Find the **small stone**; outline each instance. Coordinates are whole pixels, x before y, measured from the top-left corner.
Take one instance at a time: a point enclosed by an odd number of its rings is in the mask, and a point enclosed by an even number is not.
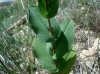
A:
[[[84,56],[81,52],[79,57],[83,59],[86,57]]]
[[[35,74],[39,74],[39,72],[35,72]]]
[[[84,56],[89,56],[89,51],[87,50],[83,50],[82,53]]]
[[[87,49],[89,50],[89,56],[90,56],[94,55],[98,52],[92,48]]]
[[[99,38],[97,38],[94,42],[92,49],[93,48],[96,50],[98,50],[99,42]]]
[[[85,71],[82,72],[85,74],[87,74],[87,72]],[[82,74],[82,73],[81,72],[81,74]]]
[[[85,7],[83,7],[82,6],[81,11],[85,10]]]
[[[43,74],[47,74],[47,72],[43,70],[42,73]]]
[[[88,34],[90,33],[87,31],[85,31],[86,36]]]

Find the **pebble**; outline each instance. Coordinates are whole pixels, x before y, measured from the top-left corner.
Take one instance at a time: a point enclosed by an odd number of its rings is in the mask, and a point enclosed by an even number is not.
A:
[[[88,49],[90,56],[96,55],[95,54],[98,52],[92,48],[90,48]]]
[[[81,53],[85,56],[89,56],[90,54],[88,50],[82,50],[82,52]]]
[[[99,41],[100,41],[98,37],[94,42],[92,49],[93,48],[96,50],[100,49]]]
[[[89,50],[82,50],[82,52],[81,53],[85,56],[92,56],[96,54],[98,52],[92,48],[87,49]],[[81,54],[81,56],[82,56],[82,55]]]
[[[80,54],[80,58],[84,59],[86,56],[84,56],[81,52]]]
[[[40,73],[36,71],[35,74],[39,74]]]

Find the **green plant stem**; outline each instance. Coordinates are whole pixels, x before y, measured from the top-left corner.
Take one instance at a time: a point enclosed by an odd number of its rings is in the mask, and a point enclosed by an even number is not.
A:
[[[48,22],[50,30],[51,35],[53,36],[53,30],[51,26],[50,18],[48,18]],[[55,53],[55,41],[52,42],[53,52],[53,56]],[[46,8],[48,12],[49,10],[48,0],[44,0],[46,1]],[[57,62],[58,61],[54,60],[55,65],[57,68]],[[57,73],[55,73],[55,74],[59,74]],[[53,74],[54,74],[54,73],[53,73]]]
[[[51,35],[53,36],[53,31],[51,25],[50,19],[48,19],[48,22],[50,30]]]
[[[48,22],[50,30],[51,35],[53,36],[53,28],[52,30],[50,19],[48,19]],[[53,55],[55,55],[56,51],[55,50],[55,41],[52,42],[53,51]],[[54,60],[55,65],[57,68],[57,62],[58,61]],[[55,73],[55,74],[59,74],[57,73]],[[54,74],[54,73],[53,73],[53,74]]]
[[[51,25],[50,19],[48,19],[48,22],[50,30],[51,35],[53,36],[53,31]],[[53,48],[53,56],[55,53],[55,42],[53,40],[52,44]]]

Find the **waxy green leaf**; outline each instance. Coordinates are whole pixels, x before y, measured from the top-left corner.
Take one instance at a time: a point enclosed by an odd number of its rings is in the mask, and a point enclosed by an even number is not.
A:
[[[43,16],[47,18],[51,18],[55,16],[57,14],[59,5],[59,0],[38,0],[39,6],[40,11]]]
[[[56,67],[55,66],[52,56],[48,54],[47,49],[46,51],[47,43],[42,41],[37,38],[36,37],[33,41],[32,45],[33,51],[33,52],[35,55],[37,59],[41,65],[43,67],[49,71],[49,72],[54,73],[58,71]]]
[[[57,22],[55,18],[50,19],[52,30],[53,28],[53,35],[51,34],[50,29],[48,22],[48,20],[41,15],[39,11],[39,8],[37,7],[30,7],[29,10],[29,21],[32,28],[36,34],[38,38],[39,38],[43,41],[48,42],[52,42],[52,41],[57,39],[59,36],[61,32],[60,29],[60,27]]]
[[[73,48],[69,52],[64,55],[62,63],[61,62],[59,63],[60,65],[59,67],[61,67],[59,70],[58,74],[69,74],[71,70],[71,67],[73,66],[74,63],[75,63],[75,60],[76,60],[76,52],[75,49]],[[65,64],[63,64],[63,67],[62,67],[62,63],[65,63]],[[60,61],[60,60],[59,61]]]
[[[71,20],[67,20],[63,21],[60,25],[61,31],[62,31],[59,38],[57,39],[56,44],[56,52],[55,57],[56,55],[57,59],[61,59],[71,48],[74,40],[74,30],[75,32],[74,26],[74,22]]]

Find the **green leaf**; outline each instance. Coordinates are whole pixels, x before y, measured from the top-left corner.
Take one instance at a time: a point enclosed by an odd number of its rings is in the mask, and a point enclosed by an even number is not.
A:
[[[63,21],[60,25],[61,31],[62,31],[59,38],[57,39],[56,44],[56,53],[57,54],[53,55],[57,57],[57,59],[61,59],[63,55],[64,56],[71,48],[74,40],[74,30],[75,32],[74,26],[74,22],[71,20],[67,20]]]
[[[76,58],[76,52],[74,48],[72,48],[69,52],[64,55],[63,60],[66,61],[62,69],[59,70],[58,74],[69,74],[71,70],[71,68],[75,62]],[[60,65],[62,65],[61,62]]]
[[[53,28],[53,36],[51,35],[49,27],[48,20],[41,15],[39,11],[38,7],[30,7],[29,10],[29,21],[32,28],[37,35],[39,39],[40,38],[42,41],[49,42],[50,42],[58,38],[60,34],[61,30],[60,32],[60,27],[55,18],[50,19],[52,30]]]
[[[54,63],[53,60],[52,56],[51,56],[47,53],[46,46],[47,44],[44,42],[36,38],[33,40],[32,49],[33,47],[33,52],[35,55],[37,59],[41,65],[42,66],[49,71],[54,73],[57,72],[57,68],[56,68]]]
[[[50,33],[48,29],[50,29],[48,27],[47,20],[43,17],[42,16],[39,12],[38,8],[36,7],[31,7],[29,10],[29,21],[32,28],[39,38],[44,41],[48,42],[53,40],[53,38]]]
[[[51,22],[51,26],[53,30],[53,37],[55,40],[58,39],[61,33],[60,27],[58,23],[55,18],[51,18],[50,20]]]
[[[59,59],[63,57],[61,56],[65,56],[64,55],[68,50],[68,42],[63,32],[61,32],[61,34],[59,38],[57,39],[56,44],[56,52],[55,56],[54,54],[55,58]]]
[[[42,15],[47,18],[51,18],[55,16],[57,14],[59,5],[59,0],[38,0],[39,8]]]
[[[74,41],[75,30],[74,25],[76,24],[72,21],[74,20],[68,19],[66,20],[64,20],[60,25],[60,27],[64,34],[67,39],[68,43],[68,49],[69,51],[72,47],[72,45]],[[68,21],[69,21],[69,22],[68,23]]]

